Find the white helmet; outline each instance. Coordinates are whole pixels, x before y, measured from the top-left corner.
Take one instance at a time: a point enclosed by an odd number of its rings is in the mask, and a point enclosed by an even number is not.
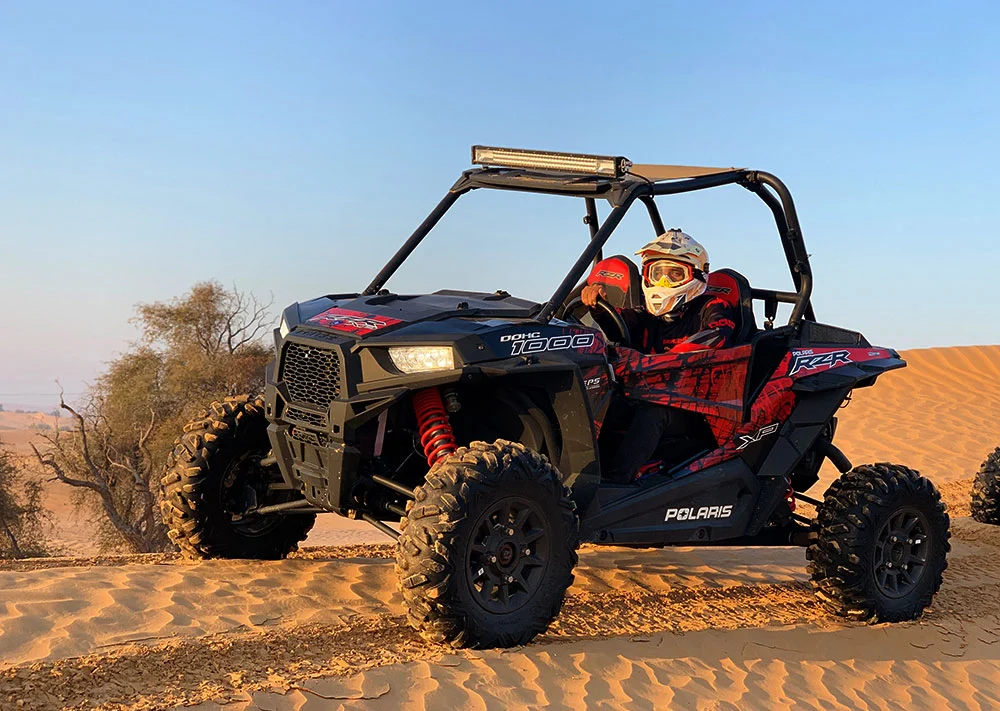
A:
[[[641,256],[642,262],[643,291],[647,310],[655,316],[668,316],[706,291],[709,267],[707,250],[689,235],[676,228],[667,231],[635,253]]]

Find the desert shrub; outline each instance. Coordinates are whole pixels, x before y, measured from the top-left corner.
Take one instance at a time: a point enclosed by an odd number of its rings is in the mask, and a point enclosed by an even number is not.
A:
[[[41,503],[41,486],[39,482],[26,476],[23,466],[12,453],[0,443],[0,558],[18,558],[43,556],[49,553],[45,532],[49,515]]]
[[[100,548],[107,550],[124,546],[135,552],[155,552],[172,547],[158,513],[158,480],[165,458],[185,422],[212,400],[239,393],[256,394],[262,390],[264,369],[272,351],[259,340],[269,327],[266,305],[236,289],[227,290],[215,282],[198,283],[187,294],[172,301],[138,305],[136,320],[142,339],[110,364],[89,389],[86,403],[76,408],[62,401],[61,408],[72,417],[73,428],[44,434],[45,446],[35,450],[38,460],[63,482],[86,492],[81,499],[100,513]]]

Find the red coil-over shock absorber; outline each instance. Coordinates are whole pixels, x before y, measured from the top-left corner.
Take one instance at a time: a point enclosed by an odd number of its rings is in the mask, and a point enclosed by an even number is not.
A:
[[[420,441],[429,465],[433,466],[438,460],[455,452],[457,448],[456,441],[451,425],[440,394],[436,386],[415,392],[412,398],[420,435]]]

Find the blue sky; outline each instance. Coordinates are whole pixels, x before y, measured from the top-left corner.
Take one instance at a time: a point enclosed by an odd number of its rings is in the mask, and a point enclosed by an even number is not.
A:
[[[327,292],[360,289],[468,165],[469,145],[479,143],[626,155],[636,162],[755,166],[778,174],[793,190],[817,280],[813,299],[819,319],[861,330],[872,341],[901,348],[1000,342],[995,292],[1000,266],[997,160],[1000,155],[1000,54],[995,3],[647,3],[633,7],[606,3],[322,3],[318,2],[24,3],[0,0],[0,360],[0,403],[50,402],[56,377],[75,393],[134,338],[134,303],[172,298],[204,278],[274,296],[275,308]],[[582,205],[570,199],[475,193],[464,198],[391,283],[398,292],[477,287],[545,299],[583,247]],[[682,227],[708,246],[714,267],[736,267],[761,286],[788,286],[769,212],[740,188],[725,188],[660,204],[666,223]],[[630,253],[649,238],[648,224],[635,212],[614,239],[610,250]]]

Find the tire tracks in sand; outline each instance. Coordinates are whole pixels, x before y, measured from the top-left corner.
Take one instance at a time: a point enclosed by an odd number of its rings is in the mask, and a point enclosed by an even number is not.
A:
[[[78,654],[36,641],[19,645],[0,622],[0,646],[6,659],[23,659],[0,669],[0,706],[30,709],[158,709],[199,703],[208,708],[331,708],[331,703],[393,708],[404,702],[437,709],[432,698],[460,707],[478,694],[475,705],[501,703],[481,697],[491,678],[528,705],[576,706],[573,700],[599,697],[620,708],[666,703],[692,709],[711,692],[723,708],[742,708],[777,679],[791,709],[804,688],[823,687],[832,708],[855,705],[873,692],[887,673],[915,685],[933,676],[940,702],[982,707],[981,685],[1000,679],[1000,635],[1000,531],[962,518],[955,523],[955,549],[945,585],[933,608],[919,623],[871,626],[845,623],[828,616],[809,592],[801,550],[748,548],[643,550],[586,548],[562,613],[551,629],[530,646],[515,650],[454,652],[424,643],[406,624],[391,577],[391,560],[323,555],[264,565],[271,585],[257,589],[249,572],[262,565],[223,561],[153,565],[154,560],[122,565],[5,572],[35,598],[60,570],[71,586],[81,573],[103,573],[107,582],[103,595],[116,599],[115,585],[129,586],[133,612],[119,610],[119,620],[104,614],[89,631],[84,620],[75,621],[82,641]],[[170,601],[171,592],[142,577],[185,576],[184,570],[199,577],[202,586]],[[297,601],[280,616],[253,612],[258,601],[280,596]],[[173,623],[212,616],[226,619],[223,630]],[[71,599],[53,596],[44,614],[59,617],[60,599],[71,610]],[[128,615],[141,615],[144,603],[152,612],[146,629]],[[756,574],[744,577],[732,566],[743,557]],[[351,591],[366,576],[364,599]],[[220,589],[229,616],[217,614]],[[241,581],[235,588],[220,588],[221,580]],[[115,569],[128,575],[116,580]]]

